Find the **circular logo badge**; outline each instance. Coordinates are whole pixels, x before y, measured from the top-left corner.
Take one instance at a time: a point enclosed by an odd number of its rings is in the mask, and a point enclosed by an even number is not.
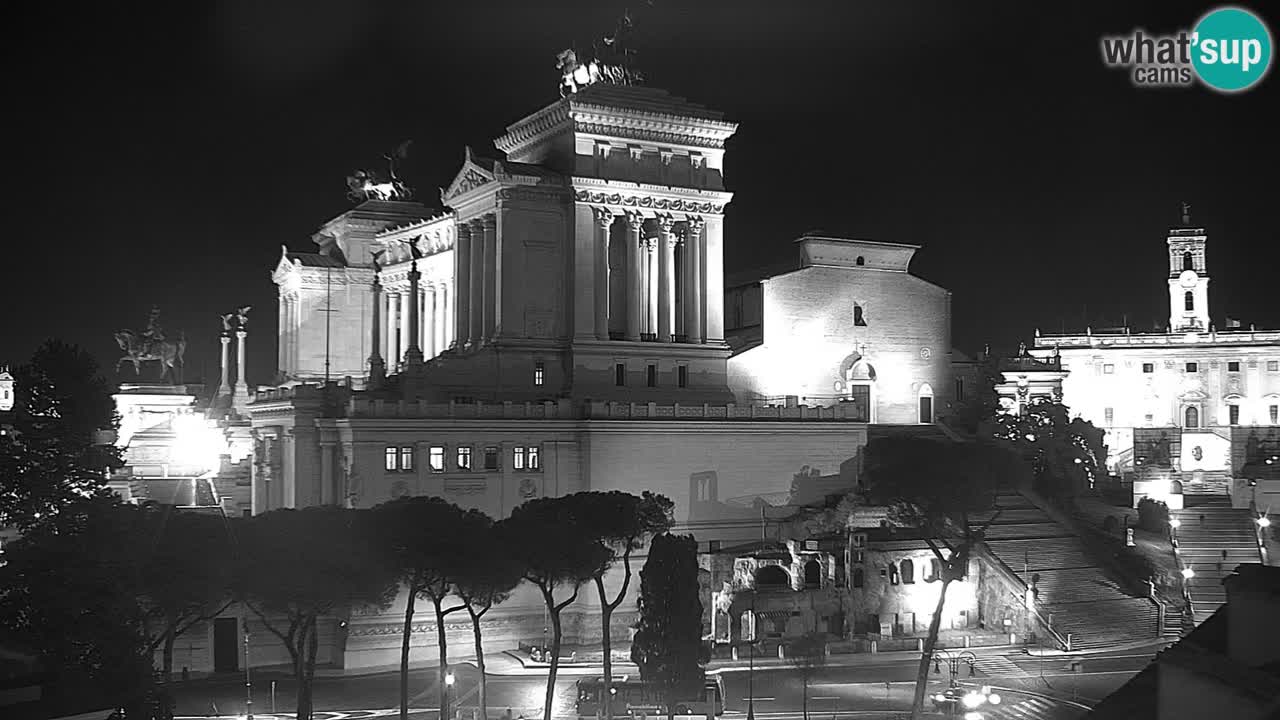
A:
[[[1237,92],[1250,88],[1262,79],[1269,68],[1272,52],[1272,40],[1266,25],[1254,14],[1241,8],[1227,7],[1215,10],[1204,16],[1195,27],[1193,36],[1192,63],[1200,79],[1211,88],[1224,92]]]

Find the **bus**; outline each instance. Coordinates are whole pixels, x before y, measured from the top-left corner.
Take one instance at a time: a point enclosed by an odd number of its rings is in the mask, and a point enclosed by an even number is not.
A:
[[[661,690],[637,678],[623,675],[612,680],[613,695],[612,710],[613,717],[666,717],[667,710]],[[700,693],[697,697],[680,699],[675,705],[675,715],[721,716],[724,711],[724,685],[720,674],[706,676]],[[581,678],[577,682],[576,715],[581,718],[595,718],[603,715],[604,677]]]

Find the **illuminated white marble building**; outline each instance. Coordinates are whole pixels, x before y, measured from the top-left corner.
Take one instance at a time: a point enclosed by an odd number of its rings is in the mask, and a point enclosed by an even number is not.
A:
[[[1135,483],[1135,501],[1146,495],[1163,498],[1185,487],[1208,483],[1219,492],[1243,460],[1233,456],[1232,437],[1248,437],[1247,427],[1265,444],[1280,421],[1280,331],[1261,331],[1227,319],[1220,329],[1212,320],[1208,291],[1207,234],[1184,214],[1181,224],[1171,229],[1166,239],[1170,314],[1167,333],[1134,333],[1129,330],[1036,336],[1033,354],[1043,360],[1060,354],[1061,369],[1067,373],[1061,381],[1063,401],[1076,413],[1108,432],[1109,468],[1122,474],[1135,470],[1134,429],[1166,428],[1180,436],[1180,452],[1171,461],[1170,471],[1179,475]]]

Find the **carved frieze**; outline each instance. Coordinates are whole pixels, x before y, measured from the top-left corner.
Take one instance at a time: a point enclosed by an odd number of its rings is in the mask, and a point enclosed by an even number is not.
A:
[[[446,495],[457,496],[484,495],[487,491],[487,485],[483,480],[475,481],[458,480],[456,481],[446,481],[444,485],[444,491]]]
[[[642,196],[626,195],[585,190],[578,190],[575,194],[575,199],[580,202],[636,208],[689,213],[720,214],[724,213],[724,205],[710,202],[680,199],[657,198],[647,195]]]
[[[622,139],[636,140],[658,144],[674,144],[719,149],[724,147],[724,139],[719,137],[701,137],[697,135],[659,130],[642,127],[630,127],[619,124],[575,121],[574,126],[575,131],[586,134],[607,136]]]

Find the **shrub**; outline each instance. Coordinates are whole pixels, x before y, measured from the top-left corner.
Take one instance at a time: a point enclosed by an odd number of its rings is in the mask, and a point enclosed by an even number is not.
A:
[[[1167,528],[1170,517],[1168,507],[1164,502],[1143,498],[1138,505],[1139,520],[1138,524],[1140,528],[1153,532],[1162,532]]]

